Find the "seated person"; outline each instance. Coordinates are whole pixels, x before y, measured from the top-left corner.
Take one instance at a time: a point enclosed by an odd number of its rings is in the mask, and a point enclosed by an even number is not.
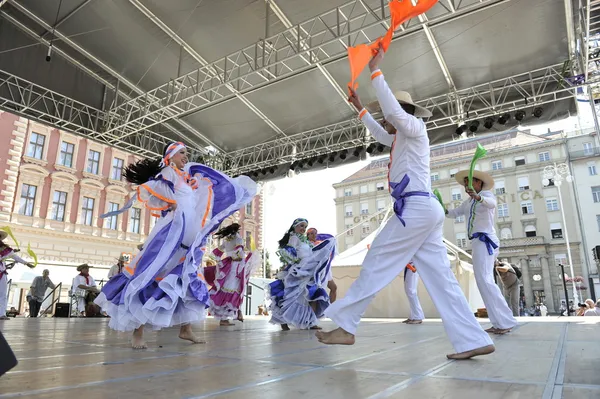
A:
[[[83,264],[77,267],[77,269],[80,273],[73,281],[73,291],[77,299],[77,309],[81,316],[93,317],[100,312],[99,307],[93,303],[100,291],[97,286],[95,281],[92,276],[89,275],[89,265]]]

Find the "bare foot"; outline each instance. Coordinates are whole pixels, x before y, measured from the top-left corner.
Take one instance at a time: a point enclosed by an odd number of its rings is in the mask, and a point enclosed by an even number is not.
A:
[[[317,331],[316,336],[320,342],[329,345],[353,345],[355,342],[355,335],[351,334],[340,328],[334,330],[329,332]]]
[[[132,338],[132,348],[135,349],[147,349],[147,345],[143,338],[143,326],[136,329],[134,330]]]
[[[422,320],[411,320],[406,323],[407,324],[422,324]]]
[[[505,329],[495,329],[495,331],[493,331],[493,333],[499,335],[503,335],[507,333],[511,332],[512,328],[509,328]]]
[[[460,353],[451,354],[447,355],[448,359],[460,360],[464,360],[472,358],[478,356],[487,355],[493,353],[495,349],[494,345],[490,345],[478,348],[473,350],[467,351]]]
[[[290,329],[288,325],[289,324],[281,324],[281,329],[284,331],[290,331]]]
[[[322,327],[318,326],[312,326],[308,329],[311,330],[322,330]]]
[[[227,320],[221,320],[219,324],[221,326],[232,326],[235,325]]]
[[[489,328],[485,330],[485,332],[490,333],[495,333],[498,329],[492,326],[492,327]]]
[[[193,333],[191,328],[191,324],[183,325],[180,329],[179,337],[180,339],[189,341],[195,344],[203,344],[206,342],[199,338],[194,334]]]
[[[237,320],[243,322],[244,322],[244,318],[242,313],[241,310],[238,310],[238,315]]]
[[[405,324],[406,324],[410,322],[411,320],[412,322],[412,320],[408,318],[409,319],[407,319],[403,321],[401,322]]]

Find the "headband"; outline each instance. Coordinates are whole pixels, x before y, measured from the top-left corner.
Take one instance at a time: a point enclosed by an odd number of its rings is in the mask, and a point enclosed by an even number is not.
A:
[[[164,167],[168,166],[170,162],[169,161],[172,156],[176,154],[181,150],[186,148],[186,146],[181,142],[175,142],[171,144],[170,144],[165,152],[163,159],[161,160],[160,167]]]
[[[303,218],[299,218],[293,221],[292,228],[294,228],[298,226],[299,224],[304,223],[308,225],[308,220]]]

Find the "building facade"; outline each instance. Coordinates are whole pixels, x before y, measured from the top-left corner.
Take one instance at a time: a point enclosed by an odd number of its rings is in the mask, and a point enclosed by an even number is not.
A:
[[[39,259],[38,268],[27,275],[26,280],[41,273],[41,269],[48,268],[54,283],[62,282],[68,289],[76,273],[75,267],[83,262],[92,265],[91,275],[97,280],[105,279],[110,268],[120,255],[134,256],[138,244],[143,243],[157,220],[141,204],[137,204],[128,211],[118,216],[102,219],[99,215],[121,208],[132,194],[134,187],[123,179],[123,167],[140,159],[135,154],[127,153],[115,148],[5,112],[0,111],[0,155],[3,166],[0,170],[0,226],[9,226],[23,245],[29,243]],[[257,196],[252,202],[233,216],[232,220],[241,223],[242,233],[249,245],[251,239],[260,248],[262,200]],[[20,282],[18,274],[12,273],[14,288],[21,282],[25,288],[31,281]],[[17,304],[19,296],[12,292],[11,306]]]
[[[467,198],[463,188],[455,181],[454,176],[458,171],[467,169],[478,141],[488,150],[488,155],[478,163],[477,169],[490,173],[495,179],[494,191],[497,197],[496,229],[501,241],[499,257],[521,266],[523,277],[522,293],[527,306],[544,302],[551,311],[558,311],[565,297],[558,264],[569,265],[564,234],[568,231],[575,276],[581,276],[584,281],[576,284],[580,299],[588,297],[588,276],[597,271],[586,256],[582,230],[583,224],[589,229],[600,229],[595,216],[579,217],[577,207],[577,191],[586,192],[590,205],[595,200],[594,193],[594,176],[581,182],[582,188],[568,183],[560,187],[563,199],[566,227],[564,224],[558,198],[558,187],[551,181],[545,187],[543,172],[544,166],[569,162],[570,148],[578,148],[578,143],[589,139],[589,135],[569,137],[560,132],[537,136],[522,132],[513,131],[460,140],[431,148],[431,173],[432,187],[439,190],[447,208],[454,208]],[[340,240],[340,251],[344,250],[357,243],[380,225],[391,202],[387,185],[387,159],[379,159],[336,185],[337,234],[347,232]],[[471,251],[463,216],[456,220],[447,219],[444,228],[444,236],[466,251]],[[584,162],[595,162],[600,156],[591,154]],[[574,297],[569,283],[569,300]],[[571,275],[567,267],[565,272]]]

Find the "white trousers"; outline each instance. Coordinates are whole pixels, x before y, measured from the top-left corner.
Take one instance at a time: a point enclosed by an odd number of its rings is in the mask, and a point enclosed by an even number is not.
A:
[[[512,328],[517,325],[517,321],[508,305],[498,286],[494,281],[494,263],[498,253],[498,249],[495,250],[493,255],[489,255],[486,244],[477,239],[472,241],[472,256],[475,279],[480,293],[485,305],[490,321],[494,327],[501,329]],[[497,237],[491,236],[492,240],[498,242]]]
[[[8,297],[8,277],[5,273],[0,280],[0,317],[5,316],[6,316],[7,305]]]
[[[373,242],[363,263],[359,276],[349,289],[344,298],[338,300],[327,309],[325,316],[330,318],[340,327],[351,334],[355,334],[361,317],[376,294],[384,288],[398,276],[409,261],[413,260],[428,292],[442,319],[448,337],[457,352],[462,352],[493,344],[492,340],[483,330],[475,318],[459,285],[451,269],[442,237],[444,218],[444,212],[437,199],[430,197],[408,197],[406,201],[403,217],[406,223],[405,228],[397,217],[393,216]]]
[[[418,272],[413,272],[407,268],[405,268],[404,283],[404,287],[405,293],[408,299],[410,308],[410,313],[409,320],[424,320],[425,317],[419,300],[417,290],[419,277]]]

